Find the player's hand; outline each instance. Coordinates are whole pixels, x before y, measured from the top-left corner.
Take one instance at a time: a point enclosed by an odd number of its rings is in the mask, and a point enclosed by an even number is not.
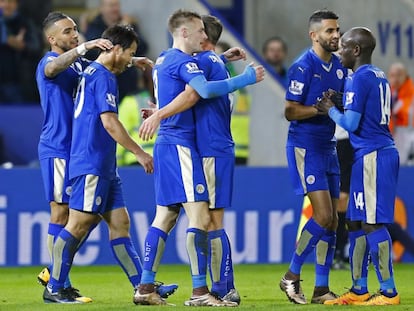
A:
[[[328,114],[329,109],[334,106],[334,104],[331,100],[331,99],[325,96],[323,97],[318,99],[317,103],[313,106],[318,110],[318,114],[324,115]]]
[[[153,138],[154,135],[160,124],[161,120],[156,112],[154,112],[151,116],[144,120],[140,127],[138,132],[139,136],[142,140],[147,141]]]
[[[263,66],[262,65],[254,66],[254,62],[252,62],[248,65],[251,66],[255,70],[256,78],[256,83],[263,81],[265,76],[265,70]]]
[[[245,60],[247,59],[245,50],[239,47],[232,47],[223,53],[223,56],[229,61],[234,61],[241,60],[241,59]]]
[[[329,98],[334,104],[336,108],[342,112],[344,111],[343,98],[343,93],[335,91],[335,90],[330,89],[322,94],[324,95],[322,96]]]
[[[149,100],[148,101],[149,108],[142,108],[141,111],[141,118],[145,120],[146,119],[150,117],[157,109],[157,105]]]
[[[133,57],[132,60],[132,65],[133,65],[139,68],[144,71],[145,71],[147,67],[153,68],[154,64],[154,62],[150,59],[146,57]]]
[[[105,51],[105,50],[109,50],[113,48],[113,46],[112,42],[106,39],[98,38],[100,39],[95,39],[84,43],[86,50],[90,50],[96,48],[98,48]]]
[[[138,154],[135,154],[137,160],[141,165],[144,169],[146,173],[151,174],[154,172],[153,159],[153,157],[149,154],[143,151]]]

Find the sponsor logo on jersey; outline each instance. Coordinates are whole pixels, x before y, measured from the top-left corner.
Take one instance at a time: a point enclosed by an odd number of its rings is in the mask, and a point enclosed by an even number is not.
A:
[[[291,80],[289,88],[289,92],[293,94],[294,95],[302,95],[304,86],[304,83],[300,82],[296,80]]]
[[[106,101],[110,106],[115,107],[116,107],[116,96],[114,94],[108,93],[106,95]]]
[[[185,65],[187,69],[187,72],[190,73],[196,73],[203,72],[202,70],[198,68],[197,64],[192,62],[190,62]]]
[[[353,102],[353,98],[355,94],[354,92],[347,92],[346,94],[346,98],[345,105],[351,104]]]

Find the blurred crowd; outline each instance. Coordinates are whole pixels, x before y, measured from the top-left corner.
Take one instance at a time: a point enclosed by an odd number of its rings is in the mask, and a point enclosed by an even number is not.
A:
[[[51,1],[43,1],[40,8],[38,2],[19,0],[0,0],[0,56],[1,60],[0,65],[0,104],[36,104],[40,101],[34,77],[37,64],[44,53],[47,46],[42,31],[42,21],[52,9]],[[85,11],[79,18],[78,22],[80,41],[98,38],[107,27],[120,23],[132,25],[139,36],[140,42],[137,55],[144,56],[148,50],[147,40],[141,35],[137,19],[122,13],[119,0],[102,0],[97,8]],[[135,68],[131,68],[119,77],[120,93],[120,99],[129,94],[135,94],[145,90],[152,91],[152,80],[149,71],[145,74]],[[99,51],[92,51],[85,56],[92,61],[97,57]]]
[[[37,64],[45,51],[46,46],[42,31],[42,22],[45,17],[53,9],[52,0],[46,0],[41,2],[26,0],[0,0],[0,68],[0,105],[27,104],[38,104],[39,97],[34,77]],[[406,66],[401,63],[394,63],[389,66],[388,76],[392,90],[392,104],[393,118],[391,126],[400,155],[402,165],[410,165],[414,163],[414,85]],[[141,33],[138,19],[122,12],[120,0],[100,0],[98,7],[87,10],[80,15],[77,21],[79,29],[80,40],[91,40],[99,37],[106,28],[118,23],[131,24],[138,34],[140,39],[137,55],[145,57],[149,49],[149,43]],[[139,113],[139,109],[147,105],[148,100],[153,100],[153,85],[150,71],[141,71],[134,68],[130,68],[118,77],[120,96],[120,103],[129,111],[132,106],[135,113]],[[250,98],[246,90],[242,90],[235,93],[235,102],[232,128],[236,145],[237,164],[248,164]],[[276,34],[263,42],[261,54],[266,69],[283,87],[287,88],[288,54],[288,45],[282,36]],[[122,120],[130,125],[131,134],[139,126],[140,118]],[[89,51],[85,57],[93,61],[98,55],[98,51]],[[125,159],[121,159],[123,153],[120,149],[120,165],[134,164]],[[228,42],[219,42],[218,47],[224,49],[229,48]],[[228,69],[232,75],[238,74],[230,64]],[[148,150],[152,149],[152,144],[148,144]]]

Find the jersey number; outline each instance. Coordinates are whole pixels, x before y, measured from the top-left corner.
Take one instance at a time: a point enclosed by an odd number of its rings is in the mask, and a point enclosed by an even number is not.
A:
[[[364,204],[363,193],[361,192],[357,192],[359,193],[354,192],[353,195],[354,203],[356,208],[362,210],[364,209]]]
[[[381,107],[381,120],[380,124],[383,125],[388,125],[390,121],[391,111],[391,92],[390,87],[388,83],[382,84],[384,83],[380,83],[379,86],[380,95]]]
[[[79,83],[77,89],[77,93],[75,99],[75,105],[74,118],[76,119],[80,114],[83,108],[84,104],[84,99],[85,95],[84,91],[85,87],[85,79],[83,76]]]

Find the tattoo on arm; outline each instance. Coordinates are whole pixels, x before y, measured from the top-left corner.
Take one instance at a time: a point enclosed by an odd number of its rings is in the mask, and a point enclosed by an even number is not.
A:
[[[46,65],[45,70],[45,75],[48,77],[54,77],[60,73],[61,72],[67,69],[79,56],[77,52],[76,48],[74,48],[60,55]]]

